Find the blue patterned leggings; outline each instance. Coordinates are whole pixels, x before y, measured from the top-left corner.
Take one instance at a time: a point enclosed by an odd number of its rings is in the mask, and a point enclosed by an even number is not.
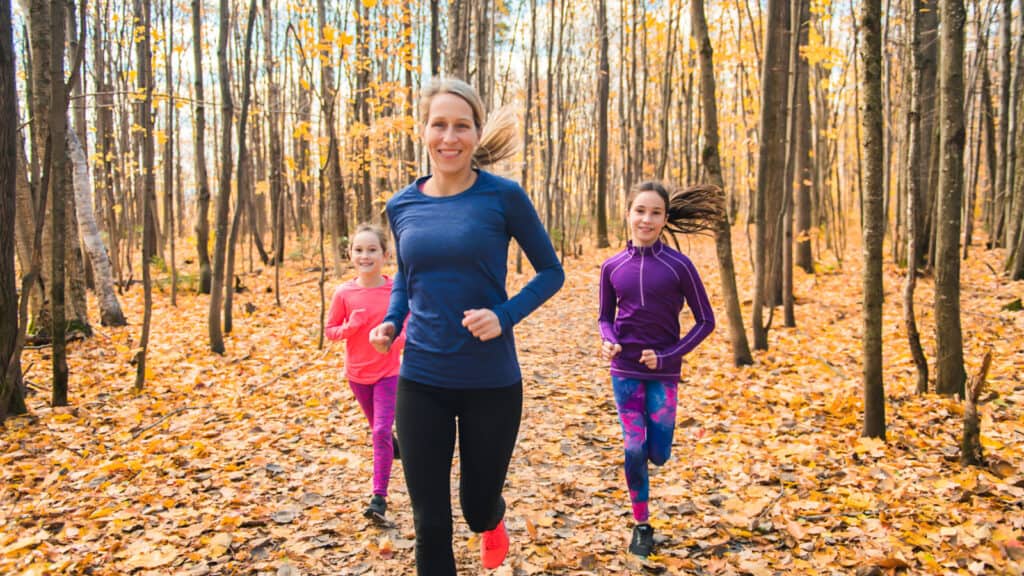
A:
[[[646,522],[648,518],[647,506],[649,491],[648,460],[658,466],[664,464],[670,456],[675,424],[677,397],[677,385],[675,381],[647,380],[620,377],[612,375],[612,382],[615,400],[623,432],[625,447],[624,469],[635,519],[639,522]]]

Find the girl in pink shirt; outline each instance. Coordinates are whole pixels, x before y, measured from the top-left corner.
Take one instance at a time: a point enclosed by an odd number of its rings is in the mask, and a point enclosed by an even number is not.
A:
[[[384,520],[387,508],[386,499],[393,460],[397,455],[397,446],[392,435],[395,412],[396,391],[404,332],[385,355],[380,353],[368,342],[369,331],[383,320],[388,307],[393,280],[381,273],[387,254],[387,236],[379,226],[365,224],[358,226],[349,246],[349,256],[358,276],[340,285],[333,295],[325,330],[328,340],[346,340],[345,367],[350,386],[371,427],[373,444],[373,494],[364,516]]]

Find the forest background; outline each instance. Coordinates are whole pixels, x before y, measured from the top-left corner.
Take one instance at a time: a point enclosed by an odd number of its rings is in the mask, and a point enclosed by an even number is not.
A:
[[[417,93],[427,79],[445,73],[470,80],[491,109],[507,105],[520,114],[522,152],[498,170],[524,184],[568,270],[567,288],[518,330],[528,392],[524,429],[509,482],[514,552],[502,572],[519,574],[655,572],[724,574],[831,573],[1022,573],[1024,526],[1024,315],[1020,312],[1024,270],[1024,33],[1020,3],[1006,0],[831,3],[825,0],[607,2],[454,0],[409,4],[390,1],[49,2],[0,2],[0,153],[0,557],[5,573],[409,573],[412,561],[411,516],[398,505],[391,526],[372,527],[358,515],[370,469],[364,426],[342,383],[340,353],[321,339],[325,295],[346,273],[345,241],[356,222],[383,221],[382,203],[428,165],[418,134]],[[662,552],[645,562],[622,555],[628,530],[618,431],[604,368],[596,360],[596,269],[624,240],[625,194],[631,184],[651,177],[679,185],[710,181],[726,195],[727,215],[712,236],[679,239],[706,277],[721,327],[685,366],[675,459],[653,479]],[[474,538],[461,526],[460,565],[475,567]],[[510,259],[512,290],[530,276],[515,248]],[[397,468],[394,502],[405,492]]]

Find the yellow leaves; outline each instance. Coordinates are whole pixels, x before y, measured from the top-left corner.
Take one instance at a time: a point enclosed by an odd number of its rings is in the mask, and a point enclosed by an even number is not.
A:
[[[868,455],[874,458],[882,458],[885,454],[885,449],[886,445],[884,440],[878,438],[858,437],[853,448],[855,452],[860,455]]]
[[[46,533],[41,531],[32,536],[23,538],[22,538],[0,549],[0,555],[5,556],[17,551],[33,547],[40,543],[43,540]]]
[[[91,520],[104,519],[115,513],[117,511],[113,508],[109,507],[103,507],[105,508],[100,508],[92,512],[88,517]]]
[[[158,548],[140,552],[128,559],[126,563],[128,567],[139,569],[154,569],[166,566],[178,558],[178,554],[174,547],[170,545],[166,545]]]
[[[200,542],[206,544],[206,557],[213,559],[220,557],[230,550],[233,539],[230,533],[221,532],[211,538],[205,539],[201,539]]]

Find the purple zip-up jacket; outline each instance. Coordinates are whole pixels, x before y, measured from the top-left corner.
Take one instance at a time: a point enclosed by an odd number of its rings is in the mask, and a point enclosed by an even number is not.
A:
[[[714,315],[698,272],[688,257],[658,241],[650,247],[638,247],[629,242],[626,249],[605,261],[601,269],[599,327],[603,340],[622,345],[622,352],[611,362],[611,374],[622,377],[646,379],[678,379],[681,369],[682,357],[693,349],[713,331],[715,324]],[[694,326],[681,338],[679,316],[685,302],[689,305],[695,320]],[[639,361],[643,349],[653,349],[658,357],[657,367],[653,371]]]

